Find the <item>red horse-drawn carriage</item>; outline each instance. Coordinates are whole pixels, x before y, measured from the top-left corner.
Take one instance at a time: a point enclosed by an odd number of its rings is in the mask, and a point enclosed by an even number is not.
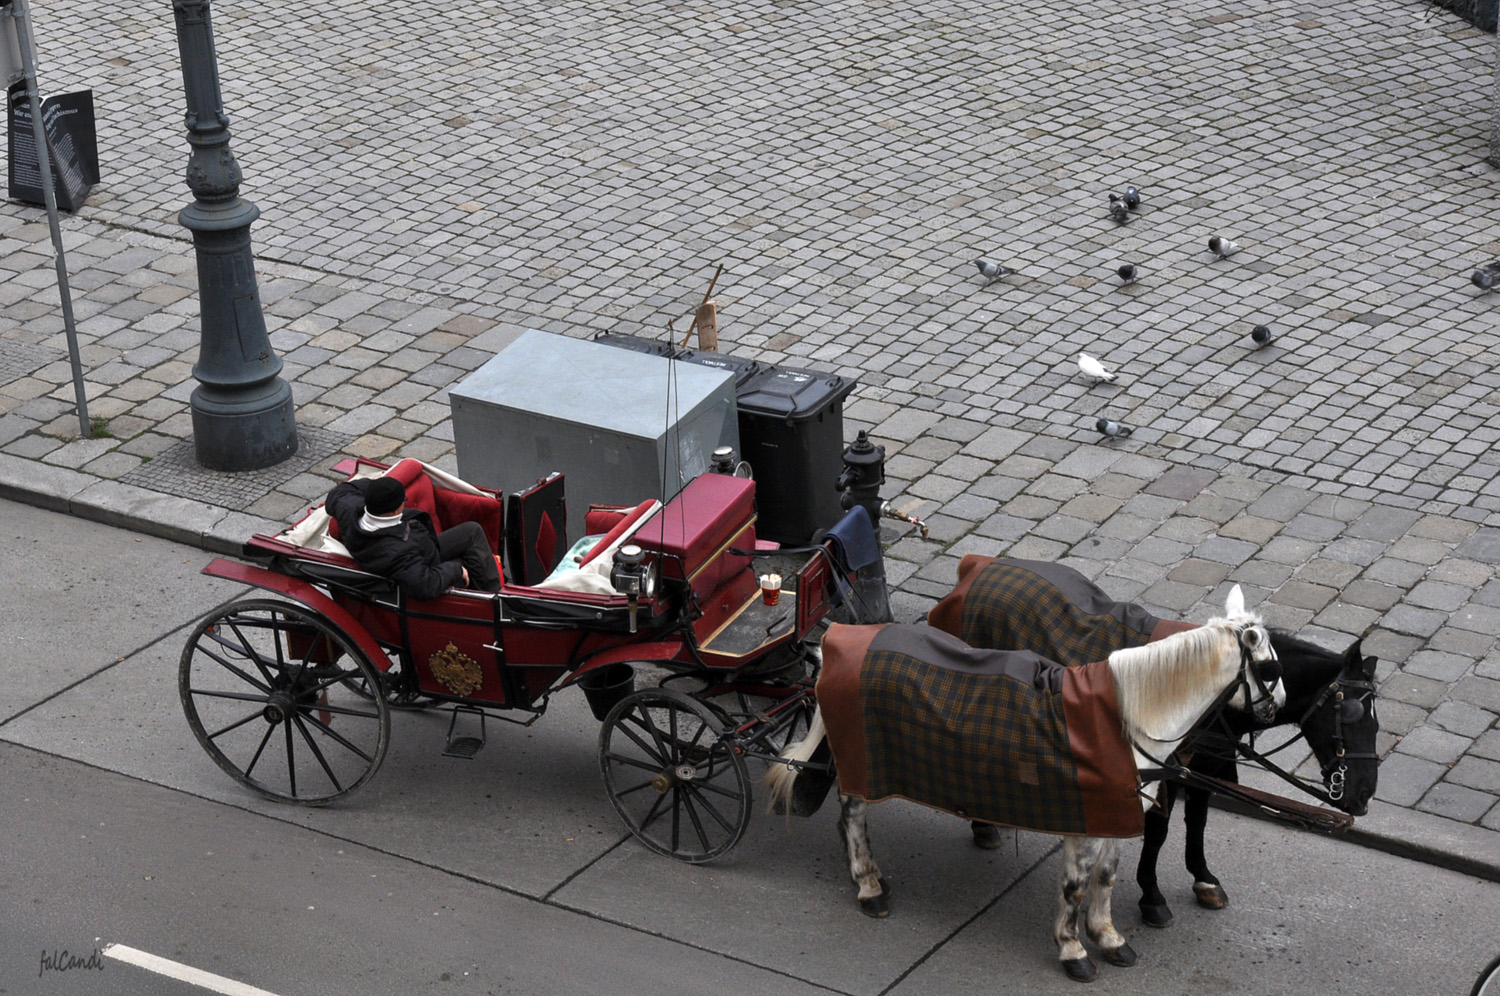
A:
[[[734,847],[748,825],[752,795],[746,759],[770,760],[805,730],[812,710],[810,662],[802,640],[829,611],[840,571],[834,540],[809,550],[774,606],[761,597],[756,561],[774,546],[756,542],[754,482],[721,474],[702,474],[668,502],[589,510],[585,531],[598,538],[567,548],[563,480],[559,474],[508,500],[413,460],[389,466],[360,459],[334,468],[353,477],[391,473],[406,484],[409,504],[427,510],[439,529],[477,520],[504,566],[499,593],[452,589],[428,602],[409,598],[390,581],[360,569],[337,540],[337,527],[319,507],[279,535],[254,535],[243,548],[249,564],[217,558],[203,572],[261,588],[279,597],[233,601],[200,619],[187,641],[180,664],[180,694],[191,728],[211,757],[235,779],[270,798],[317,806],[362,787],[380,766],[389,742],[392,710],[445,706],[453,710],[446,753],[471,756],[483,739],[452,736],[460,716],[483,731],[486,717],[534,722],[557,691],[580,684],[601,724],[599,757],[608,796],[633,833],[650,848],[687,861],[706,861]],[[645,664],[663,677],[651,687],[634,689],[635,667]]]

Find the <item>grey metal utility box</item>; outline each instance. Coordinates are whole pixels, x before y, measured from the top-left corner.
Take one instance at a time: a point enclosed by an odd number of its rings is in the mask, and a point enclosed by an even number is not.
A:
[[[666,358],[531,329],[450,390],[458,473],[463,479],[510,493],[524,489],[554,470],[564,473],[570,541],[581,537],[583,515],[589,504],[634,504],[647,498],[671,499],[692,478],[709,469],[712,450],[725,444],[740,449],[733,373],[721,369],[671,361]]]

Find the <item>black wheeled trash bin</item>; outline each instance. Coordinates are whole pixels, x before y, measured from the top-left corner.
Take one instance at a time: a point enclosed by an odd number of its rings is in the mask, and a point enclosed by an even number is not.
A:
[[[742,456],[750,463],[756,482],[758,514],[756,535],[785,544],[803,544],[836,523],[844,513],[835,484],[842,467],[843,435],[842,404],[857,384],[857,380],[829,374],[772,365],[737,385],[736,396]]]

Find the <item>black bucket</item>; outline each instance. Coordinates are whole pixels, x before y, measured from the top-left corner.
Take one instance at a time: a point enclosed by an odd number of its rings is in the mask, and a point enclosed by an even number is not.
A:
[[[602,722],[614,706],[634,691],[634,669],[629,663],[617,662],[588,672],[579,678],[576,684],[582,688],[591,710],[597,719]]]

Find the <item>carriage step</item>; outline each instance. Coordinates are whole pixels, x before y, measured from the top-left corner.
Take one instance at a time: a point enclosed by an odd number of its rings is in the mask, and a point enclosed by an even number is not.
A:
[[[485,713],[481,710],[472,707],[456,706],[453,710],[447,736],[447,744],[441,756],[465,759],[473,759],[486,742]],[[470,736],[454,737],[454,731],[459,713],[470,713],[479,717],[481,734],[477,737]]]

